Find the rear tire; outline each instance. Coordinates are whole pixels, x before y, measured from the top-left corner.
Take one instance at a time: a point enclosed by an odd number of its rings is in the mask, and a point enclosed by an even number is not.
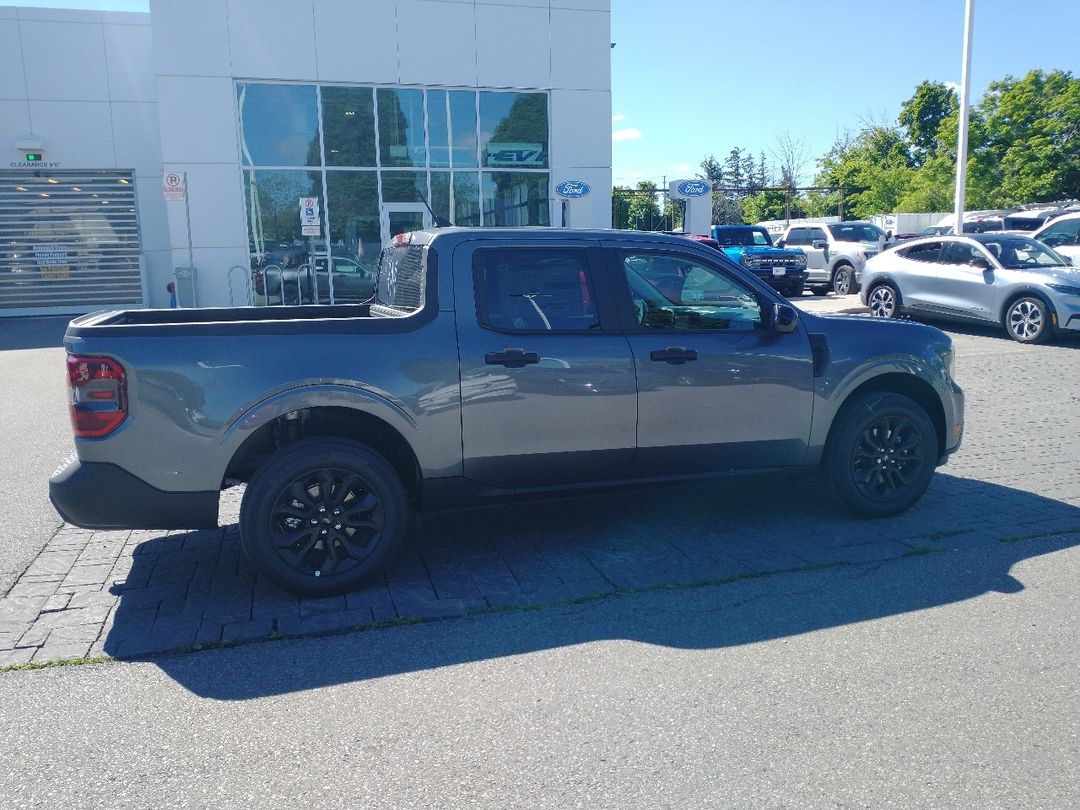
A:
[[[368,448],[351,441],[336,439],[306,439],[289,446],[268,461],[255,475],[245,491],[240,513],[241,546],[258,571],[284,590],[306,596],[328,596],[353,590],[382,570],[399,550],[407,533],[409,521],[407,495],[399,477],[386,460]]]
[[[866,517],[882,517],[902,512],[911,506],[923,495],[931,480],[939,457],[938,440],[932,421],[922,407],[907,397],[893,393],[869,392],[853,396],[838,413],[825,447],[822,471],[827,490],[837,503],[854,514]]]

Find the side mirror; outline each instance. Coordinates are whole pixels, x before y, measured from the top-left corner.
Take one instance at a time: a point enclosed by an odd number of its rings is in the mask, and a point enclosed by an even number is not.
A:
[[[795,331],[798,321],[798,313],[794,306],[786,304],[778,303],[774,303],[773,308],[773,320],[772,318],[773,331],[780,333],[790,333]]]
[[[823,240],[814,240],[811,246],[815,249],[827,249],[828,245],[827,241]]]
[[[773,244],[777,247],[779,247],[783,248],[785,245],[785,241],[782,237]]]

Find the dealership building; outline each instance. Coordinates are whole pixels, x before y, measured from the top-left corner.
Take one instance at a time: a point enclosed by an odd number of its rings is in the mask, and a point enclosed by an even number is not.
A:
[[[295,286],[302,303],[352,301],[356,288],[332,279],[370,272],[382,243],[396,233],[446,220],[458,225],[609,227],[611,177],[610,2],[602,0],[151,0],[148,14],[0,7],[0,315],[72,313],[109,307],[218,306],[277,303],[287,299],[287,285],[306,269],[316,288]]]

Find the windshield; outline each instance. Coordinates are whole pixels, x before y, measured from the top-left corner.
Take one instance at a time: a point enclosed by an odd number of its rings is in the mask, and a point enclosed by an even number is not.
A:
[[[996,237],[978,240],[999,260],[1003,267],[1013,269],[1034,269],[1046,267],[1070,266],[1070,262],[1064,257],[1034,239],[1023,237]]]
[[[716,234],[718,242],[724,246],[771,246],[772,244],[767,232],[763,229],[741,228],[732,228],[728,229],[718,229]]]
[[[838,241],[860,242],[858,241],[877,242],[884,236],[884,232],[871,223],[837,223],[828,225],[834,238]]]

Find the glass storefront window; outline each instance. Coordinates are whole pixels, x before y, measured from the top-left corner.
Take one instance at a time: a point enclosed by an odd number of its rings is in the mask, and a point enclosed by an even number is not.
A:
[[[372,88],[326,87],[322,89],[322,107],[326,165],[354,167],[376,167],[374,99]]]
[[[497,172],[483,172],[483,206],[485,226],[546,226],[550,224],[548,193],[548,175],[539,173]]]
[[[447,92],[439,90],[427,90],[427,97],[429,159],[431,168],[450,168],[450,153],[449,122]]]
[[[322,163],[320,151],[316,91],[314,86],[302,85],[242,84],[237,84],[242,158],[245,165],[268,166],[318,166]]]
[[[477,168],[477,128],[476,93],[472,91],[449,91],[451,124],[452,163],[454,168]]]
[[[378,88],[377,94],[380,158],[381,165],[389,167],[422,167],[426,165],[424,106],[423,91],[415,89],[400,89]]]
[[[549,226],[548,96],[544,93],[331,85],[325,86],[239,82],[236,86],[244,169],[244,190],[256,303],[348,303],[366,300],[380,246],[395,228],[416,226],[427,217],[422,205],[426,200],[434,216],[461,226]],[[321,216],[316,237],[301,233],[298,198],[318,197]]]
[[[256,298],[265,303],[312,303],[317,292],[308,274],[300,270],[311,265],[312,257],[325,253],[325,242],[322,238],[302,235],[299,214],[299,198],[305,197],[323,198],[321,172],[278,170],[262,171],[248,170],[244,174],[245,205],[247,210],[249,249]]]
[[[548,123],[546,94],[533,93],[482,92],[479,95],[481,152],[484,167],[497,168],[539,169],[548,167]]]
[[[426,176],[425,172],[384,171],[382,175],[382,194],[384,202],[421,202],[427,198]]]
[[[477,172],[453,172],[454,214],[451,220],[456,226],[481,226],[479,190],[479,180]]]
[[[450,172],[432,172],[430,177],[431,183],[431,197],[428,202],[435,216],[443,218],[450,222],[454,222],[451,209],[451,200],[450,196],[451,180]]]
[[[333,285],[334,303],[357,303],[368,300],[372,292],[382,238],[379,213],[378,182],[376,172],[327,171],[327,189],[331,261],[329,279]],[[327,263],[323,262],[316,265],[322,273]]]

